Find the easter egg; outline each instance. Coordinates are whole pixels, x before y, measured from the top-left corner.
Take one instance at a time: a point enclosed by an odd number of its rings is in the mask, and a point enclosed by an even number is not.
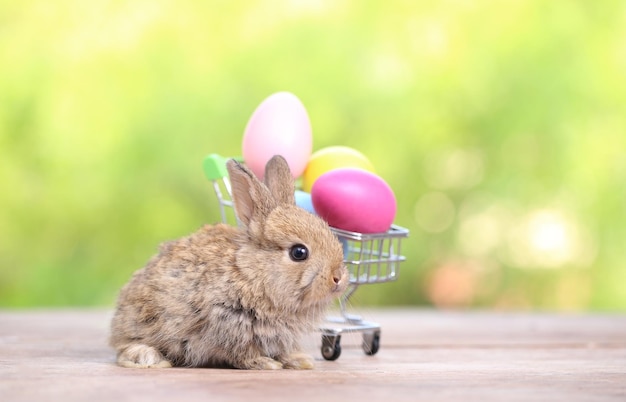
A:
[[[310,194],[303,191],[297,190],[295,192],[295,199],[296,205],[304,209],[309,212],[314,214],[316,213],[313,206],[312,201],[311,195]]]
[[[344,146],[330,146],[319,150],[313,153],[310,158],[302,177],[302,189],[307,192],[311,192],[313,184],[319,176],[329,171],[334,169],[347,167],[360,168],[371,172],[375,172],[373,166],[366,156],[360,152],[352,148]]]
[[[314,208],[318,215],[325,220],[333,227],[353,232],[366,233],[376,233],[387,232],[394,220],[397,206],[395,196],[389,185],[381,178],[373,173],[354,168],[339,168],[323,174],[314,183],[311,195]]]
[[[286,160],[294,178],[299,177],[304,171],[312,152],[312,132],[309,117],[303,104],[294,94],[287,92],[278,92],[269,96],[256,108],[246,126],[242,143],[242,153],[245,163],[259,179],[263,179],[265,166],[268,161],[275,155],[282,155]]]

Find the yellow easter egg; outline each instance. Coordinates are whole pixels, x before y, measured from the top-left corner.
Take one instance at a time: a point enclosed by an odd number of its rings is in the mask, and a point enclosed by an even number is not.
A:
[[[358,168],[375,174],[374,167],[367,157],[360,152],[352,148],[344,146],[331,146],[318,150],[312,154],[306,167],[302,177],[302,190],[306,192],[310,193],[314,182],[323,174],[332,170],[340,168]]]

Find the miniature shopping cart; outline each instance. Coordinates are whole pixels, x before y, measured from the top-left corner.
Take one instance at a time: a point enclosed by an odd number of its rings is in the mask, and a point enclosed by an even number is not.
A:
[[[327,360],[336,360],[341,354],[341,337],[342,333],[361,332],[363,337],[362,348],[367,355],[375,355],[379,349],[381,328],[379,324],[362,320],[360,316],[349,314],[347,310],[347,302],[360,285],[382,283],[396,280],[399,272],[399,264],[406,259],[400,254],[401,248],[401,241],[408,236],[408,230],[394,224],[386,233],[365,234],[330,228],[344,245],[344,262],[349,272],[349,284],[346,290],[339,299],[339,307],[340,317],[327,317],[325,323],[320,329],[322,336],[321,355]],[[215,154],[211,154],[206,157],[203,164],[205,175],[212,182],[215,193],[217,197],[222,221],[226,223],[232,223],[236,222],[232,200],[232,193],[226,165],[227,159]]]

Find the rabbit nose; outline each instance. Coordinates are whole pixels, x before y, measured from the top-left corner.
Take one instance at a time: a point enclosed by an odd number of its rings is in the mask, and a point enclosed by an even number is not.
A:
[[[338,271],[334,271],[332,274],[331,279],[332,277],[333,284],[335,291],[337,291],[345,287],[346,283],[348,279],[348,273],[347,271],[343,266],[342,269]]]

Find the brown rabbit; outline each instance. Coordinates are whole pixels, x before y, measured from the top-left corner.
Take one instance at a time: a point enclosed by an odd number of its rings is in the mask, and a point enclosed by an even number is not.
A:
[[[345,290],[349,276],[343,262],[342,246],[323,220],[295,205],[293,179],[284,158],[275,155],[266,165],[265,183],[260,182],[249,169],[233,160],[228,161],[227,166],[232,186],[234,208],[240,223],[239,228],[223,224],[207,225],[189,236],[163,244],[159,253],[122,288],[112,323],[111,345],[117,350],[117,363],[124,367],[223,366],[245,369],[313,368],[313,359],[299,348],[299,337],[317,326],[330,302]]]

